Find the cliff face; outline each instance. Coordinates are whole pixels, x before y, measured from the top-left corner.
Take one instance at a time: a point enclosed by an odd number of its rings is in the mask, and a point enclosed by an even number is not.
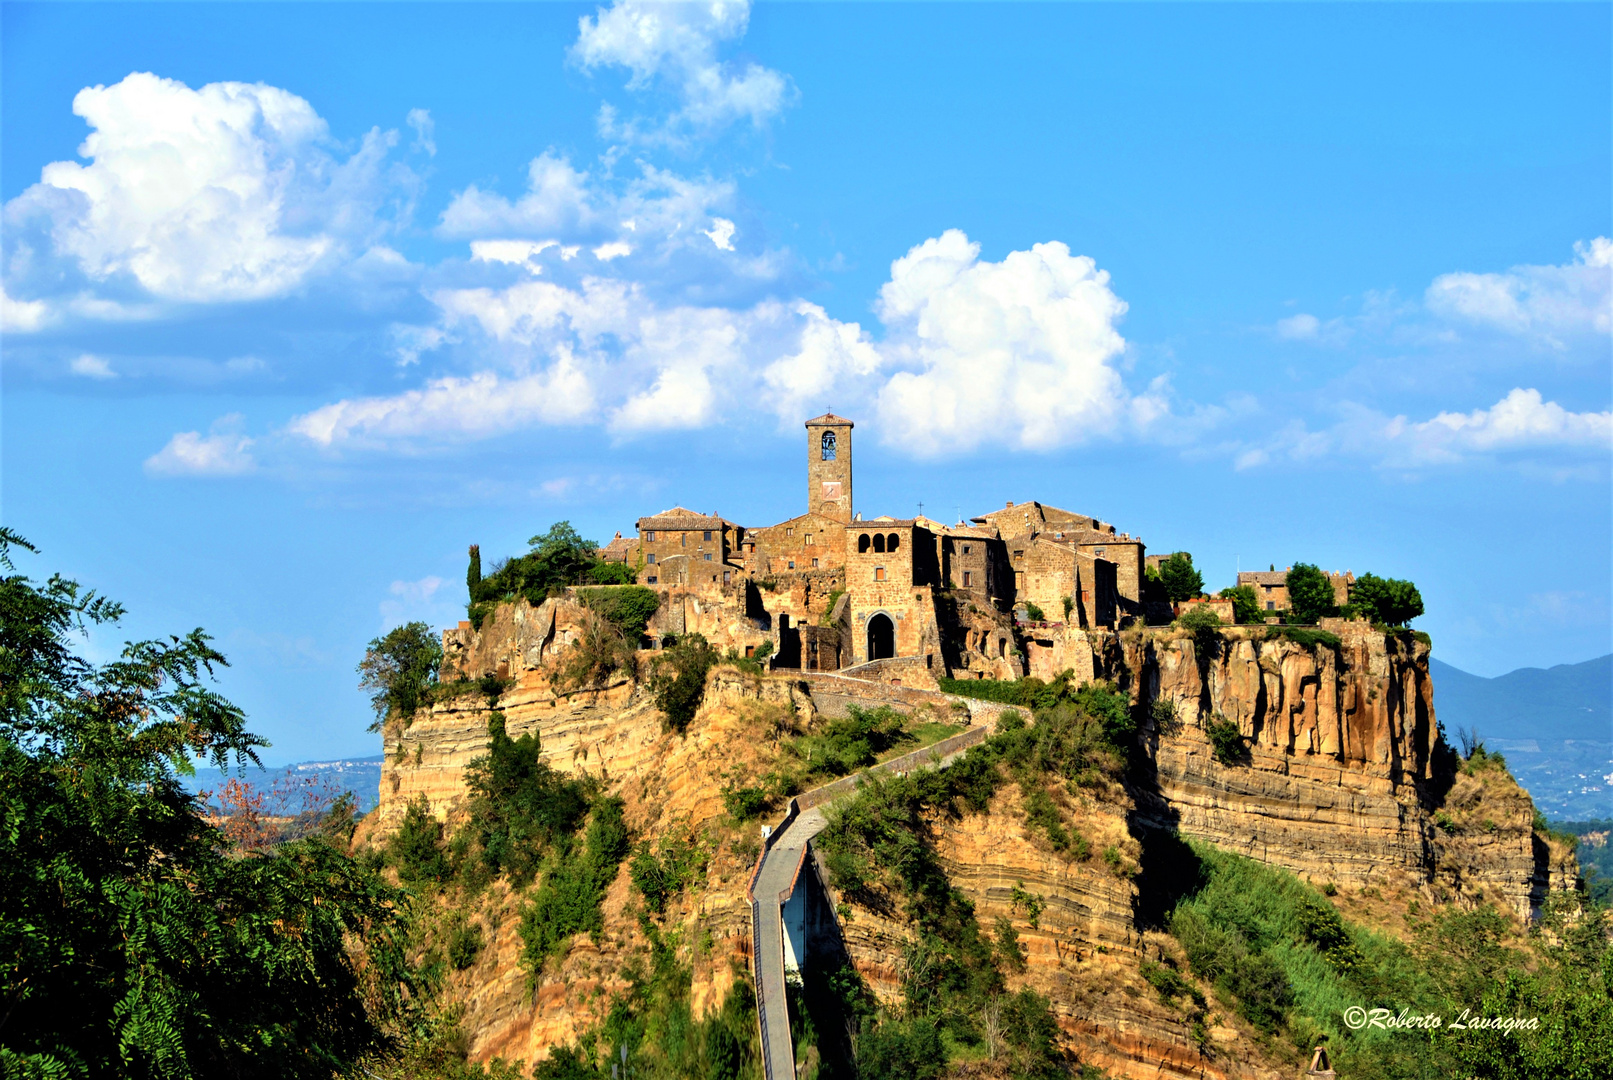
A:
[[[1145,714],[1144,750],[1123,788],[1058,798],[1096,851],[1112,845],[1123,855],[1118,870],[1098,858],[1069,862],[1028,830],[1014,785],[1000,791],[990,813],[932,822],[936,854],[987,928],[1000,916],[1013,920],[1027,955],[1026,971],[1015,980],[1048,995],[1072,1048],[1115,1076],[1276,1076],[1260,1040],[1224,1015],[1195,1040],[1188,1015],[1161,1000],[1138,974],[1139,959],[1175,954],[1174,940],[1144,927],[1136,871],[1149,828],[1171,828],[1349,892],[1497,902],[1525,917],[1549,887],[1563,887],[1576,877],[1572,855],[1535,836],[1529,802],[1502,769],[1454,772],[1455,760],[1439,746],[1427,646],[1341,622],[1327,627],[1340,643],[1302,644],[1256,628],[1219,631],[1200,641],[1182,630],[1107,632],[1040,628],[1025,639],[1027,666],[1037,675],[1070,668],[1118,684]],[[777,761],[781,736],[812,727],[846,680],[831,676],[751,676],[727,667],[712,671],[703,706],[685,736],[668,735],[643,684],[626,678],[585,691],[564,691],[550,678],[554,663],[590,616],[579,606],[558,599],[534,609],[523,602],[499,607],[480,632],[448,631],[445,677],[497,674],[514,682],[497,701],[512,737],[535,731],[551,766],[596,777],[626,800],[628,824],[642,838],[679,830],[707,836],[709,869],[668,911],[667,924],[681,927],[695,975],[695,1015],[720,1004],[749,948],[746,886],[756,850],[755,826],[735,826],[724,814],[720,790],[731,782],[753,783]],[[582,936],[530,986],[518,962],[520,899],[491,888],[479,916],[491,933],[489,947],[472,968],[451,976],[450,999],[464,1003],[473,1056],[536,1059],[600,1021],[628,958],[644,949],[625,872],[605,900],[606,931],[596,943]],[[380,810],[364,828],[372,840],[382,838],[410,799],[423,795],[436,814],[449,818],[464,796],[463,769],[486,748],[489,701],[469,691],[388,730]],[[895,998],[908,929],[900,912],[848,905],[841,926],[848,954],[877,994]],[[1207,729],[1221,719],[1237,726],[1246,751],[1235,765],[1217,760]],[[903,709],[918,689],[870,684],[859,702],[871,706],[882,692]],[[1015,888],[1042,898],[1037,926],[1014,900]]]

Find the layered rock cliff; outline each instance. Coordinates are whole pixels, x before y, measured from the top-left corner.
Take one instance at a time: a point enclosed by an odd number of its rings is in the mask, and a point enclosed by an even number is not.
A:
[[[1138,961],[1173,950],[1172,940],[1146,928],[1135,870],[1153,829],[1203,839],[1341,890],[1497,902],[1525,917],[1547,890],[1575,879],[1572,856],[1534,833],[1529,800],[1504,775],[1461,773],[1439,739],[1426,644],[1352,622],[1325,626],[1335,638],[1294,639],[1275,629],[1086,631],[1043,628],[1023,644],[1032,674],[1054,666],[1112,682],[1131,696],[1144,720],[1143,754],[1112,792],[1065,800],[1087,837],[1122,854],[1120,862],[1066,860],[1028,832],[1015,788],[1000,791],[988,814],[934,822],[934,843],[945,870],[987,925],[1000,915],[1014,921],[1029,960],[1021,982],[1049,996],[1070,1045],[1085,1060],[1120,1076],[1269,1076],[1275,1065],[1248,1028],[1222,1016],[1196,1035],[1183,1011],[1160,1001],[1138,974]],[[819,723],[814,681],[781,674],[759,677],[721,666],[710,675],[705,702],[685,736],[669,735],[641,681],[620,677],[603,687],[571,692],[555,685],[554,662],[580,634],[587,611],[559,599],[540,606],[504,605],[478,630],[449,631],[446,673],[472,680],[491,673],[507,680],[496,700],[512,736],[535,731],[551,766],[593,776],[627,801],[627,821],[639,836],[704,832],[712,851],[707,874],[673,905],[667,924],[680,927],[695,974],[695,1015],[719,1005],[749,947],[746,888],[756,837],[724,816],[722,786],[760,777],[778,757],[780,736]],[[474,966],[451,977],[476,1057],[537,1058],[601,1020],[627,959],[644,949],[625,873],[606,897],[606,932],[595,942],[582,937],[530,985],[517,962],[520,900],[494,888],[483,905],[493,944]],[[452,817],[465,794],[463,769],[486,748],[489,700],[467,683],[465,691],[386,731],[386,769],[370,839],[382,839],[410,799],[423,796],[438,817]],[[877,994],[894,997],[908,931],[899,914],[850,906],[842,928],[849,956]],[[1243,748],[1230,762],[1218,758],[1209,733],[1220,722],[1236,726]],[[1013,900],[1016,888],[1042,899],[1036,926]],[[891,703],[907,711],[922,691],[890,689]]]

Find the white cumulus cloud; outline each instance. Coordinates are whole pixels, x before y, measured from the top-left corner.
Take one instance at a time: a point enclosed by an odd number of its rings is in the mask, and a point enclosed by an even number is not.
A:
[[[238,431],[242,417],[236,413],[221,418],[213,424],[208,436],[196,431],[176,433],[163,448],[144,462],[144,468],[150,474],[168,476],[234,476],[254,471],[257,463],[249,451],[255,441]]]
[[[197,89],[148,73],[133,73],[115,85],[84,88],[74,98],[73,111],[93,129],[78,149],[85,162],[57,161],[43,167],[40,181],[6,204],[4,218],[14,246],[40,240],[57,256],[69,259],[90,281],[129,280],[158,300],[193,302],[249,300],[282,295],[298,287],[320,268],[368,249],[384,228],[377,216],[397,177],[382,168],[394,136],[373,129],[347,161],[333,157],[327,126],[305,99],[266,84],[212,83]]]
[[[1559,345],[1563,336],[1592,332],[1605,335],[1613,330],[1613,240],[1600,236],[1587,243],[1575,244],[1576,259],[1563,265],[1519,265],[1504,273],[1450,272],[1434,279],[1425,296],[1428,307],[1437,314],[1540,339],[1546,344]]]
[[[628,89],[643,90],[662,85],[678,97],[681,107],[664,125],[648,133],[635,124],[617,124],[612,108],[602,109],[602,127],[607,135],[627,138],[662,137],[680,128],[710,131],[744,119],[759,128],[789,104],[794,91],[783,74],[757,64],[729,65],[718,57],[718,44],[742,37],[748,26],[749,0],[709,0],[705,3],[670,4],[637,0],[620,0],[579,20],[579,36],[571,51],[572,60],[586,71],[613,66],[629,69]]]
[[[441,216],[438,233],[450,238],[483,237],[493,234],[537,236],[568,236],[588,231],[596,225],[600,215],[594,204],[588,174],[574,168],[567,157],[547,150],[529,163],[527,192],[514,202],[472,185],[456,195]]]
[[[1405,446],[1415,460],[1436,463],[1456,461],[1470,454],[1544,447],[1588,448],[1613,451],[1613,412],[1571,412],[1555,402],[1545,401],[1538,390],[1515,388],[1493,406],[1467,412],[1441,412],[1426,422],[1410,423],[1398,416],[1384,427],[1387,437]]]
[[[724,218],[718,217],[713,219],[713,227],[709,230],[703,230],[703,234],[707,236],[718,249],[729,251],[735,250],[732,239],[736,231],[735,223]]]
[[[995,441],[1026,449],[1046,449],[1116,432],[1130,414],[1130,400],[1114,363],[1126,345],[1115,326],[1128,307],[1109,287],[1109,277],[1088,257],[1072,255],[1064,243],[1049,242],[1011,253],[998,263],[979,260],[979,247],[960,231],[950,230],[917,246],[892,264],[891,279],[881,290],[877,313],[894,330],[887,350],[916,369],[892,374],[877,402],[887,440],[922,455],[950,453]]]

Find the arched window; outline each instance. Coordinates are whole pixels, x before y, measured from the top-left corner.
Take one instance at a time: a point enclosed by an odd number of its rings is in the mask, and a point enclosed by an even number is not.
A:
[[[837,451],[836,434],[832,431],[824,431],[821,438],[820,449],[821,459],[826,461],[835,460]]]
[[[871,542],[869,534],[860,534],[858,541],[858,553],[865,553],[869,550]]]
[[[899,534],[893,533],[888,535],[886,543],[886,548],[887,552],[893,552],[897,551],[900,541]]]
[[[886,551],[885,538],[883,534],[875,534],[873,538],[873,550],[877,553],[882,553]]]

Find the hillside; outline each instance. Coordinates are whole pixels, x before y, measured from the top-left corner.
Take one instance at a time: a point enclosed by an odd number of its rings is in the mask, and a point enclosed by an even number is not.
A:
[[[1493,678],[1481,678],[1431,658],[1430,671],[1438,687],[1436,703],[1442,724],[1453,739],[1464,729],[1477,732],[1491,750],[1503,751],[1514,774],[1544,812],[1557,821],[1613,817],[1613,658],[1612,654],[1592,660],[1545,669],[1524,668]]]
[[[1451,934],[1488,943],[1451,978],[1481,988],[1528,943],[1522,928],[1577,876],[1572,851],[1536,826],[1534,806],[1494,757],[1461,761],[1436,739],[1425,643],[1351,623],[1296,635],[1259,627],[1196,634],[1166,627],[1116,634],[1057,629],[1050,647],[1094,673],[1094,681],[1028,679],[963,687],[985,700],[835,675],[716,663],[702,681],[700,708],[680,727],[657,705],[654,650],[597,685],[567,688],[554,661],[519,636],[534,625],[577,641],[588,612],[560,597],[531,610],[523,600],[467,637],[466,655],[504,668],[496,682],[477,670],[407,722],[388,725],[380,805],[357,839],[433,901],[416,948],[437,971],[460,1034],[446,1040],[474,1060],[547,1061],[539,1077],[603,1077],[595,1063],[625,1045],[636,1077],[759,1075],[750,897],[759,823],[777,821],[791,796],[964,724],[984,736],[942,774],[903,771],[822,807],[828,827],[800,879],[821,882],[800,987],[788,1000],[795,1061],[818,1079],[951,1076],[1276,1077],[1294,1074],[1324,1035],[1356,1075],[1411,1076],[1449,1072],[1459,1046],[1399,1043],[1340,1027],[1340,1009],[1388,999],[1443,1011],[1460,989],[1428,973]],[[545,835],[513,864],[511,838]],[[1549,974],[1561,967],[1546,954],[1528,962]]]

